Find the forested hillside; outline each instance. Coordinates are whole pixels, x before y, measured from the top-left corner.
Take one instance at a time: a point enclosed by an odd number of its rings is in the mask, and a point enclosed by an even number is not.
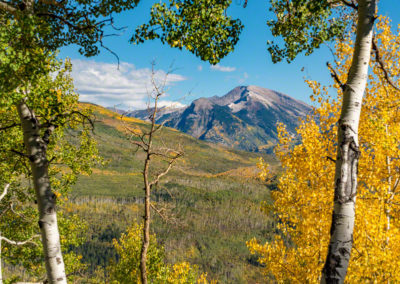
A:
[[[199,140],[170,128],[164,128],[156,140],[156,144],[165,143],[168,147],[181,143],[185,155],[163,181],[158,185],[153,197],[163,212],[164,219],[155,213],[155,218],[152,226],[159,242],[165,246],[167,261],[173,263],[184,260],[197,265],[213,279],[228,283],[255,283],[263,278],[255,258],[251,256],[244,242],[254,236],[264,240],[269,238],[273,225],[272,221],[260,211],[260,202],[269,199],[269,190],[256,179],[257,169],[256,164],[260,155],[226,148]],[[98,106],[85,104],[84,106],[94,109],[96,119],[94,137],[98,144],[99,151],[106,161],[105,166],[94,169],[92,176],[81,176],[74,189],[69,210],[77,213],[88,223],[89,227],[86,243],[76,250],[83,255],[83,261],[90,264],[90,272],[103,269],[116,255],[111,243],[113,238],[118,238],[123,231],[134,222],[139,222],[142,215],[143,191],[142,171],[143,165],[143,154],[139,152],[135,154],[133,145],[130,144],[124,130],[124,123],[146,130],[150,124],[134,118],[121,118],[119,114]],[[273,165],[277,165],[273,157],[263,154],[263,158]],[[106,276],[104,270],[99,275]]]

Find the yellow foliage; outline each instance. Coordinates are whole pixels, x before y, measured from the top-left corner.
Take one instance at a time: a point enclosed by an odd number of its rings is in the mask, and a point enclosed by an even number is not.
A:
[[[207,273],[203,273],[203,275],[202,273],[197,281],[197,284],[216,284],[219,283],[215,280],[211,280],[210,283],[207,279]]]
[[[321,103],[319,107],[314,109],[314,114],[303,121],[296,131],[301,138],[301,143],[297,146],[282,124],[278,126],[279,140],[276,153],[282,164],[283,172],[278,182],[278,190],[271,192],[274,202],[270,207],[278,221],[276,226],[280,234],[276,235],[273,241],[261,244],[255,238],[247,242],[250,251],[259,255],[259,262],[265,265],[265,276],[272,281],[280,283],[318,283],[324,263],[329,242],[329,231],[332,215],[335,164],[337,133],[337,125],[341,101],[341,91],[337,83],[338,99],[329,98],[327,88],[314,81],[307,81],[313,92],[311,98]],[[400,196],[398,195],[400,179],[400,150],[398,137],[400,137],[400,118],[398,110],[399,93],[389,86],[383,78],[383,74],[377,64],[371,63],[372,70],[362,109],[359,132],[361,155],[359,166],[358,195],[356,209],[356,221],[354,233],[354,243],[346,282],[351,283],[400,283]],[[399,86],[400,64],[399,46],[392,43],[400,41],[400,33],[392,34],[388,19],[380,18],[377,25],[378,31],[376,35],[381,55],[391,75]],[[348,39],[337,43],[337,56],[339,61],[336,65],[340,80],[345,83],[354,43]]]
[[[117,118],[123,121],[128,122],[137,123],[141,123],[141,124],[145,123],[144,121],[133,117],[129,117],[123,116],[115,112],[100,106],[89,103],[85,103],[81,102],[80,104],[79,102],[79,109],[89,109],[102,115],[104,115],[113,118]]]
[[[57,101],[60,102],[61,102],[62,98],[62,91],[61,90],[57,90],[56,92],[57,96]]]
[[[199,275],[197,265],[191,265],[187,262],[182,262],[171,265],[164,263],[164,250],[162,246],[158,245],[154,234],[150,236],[150,245],[147,257],[147,269],[149,282],[157,284],[194,284],[196,283],[209,284],[205,274]],[[122,234],[119,240],[113,239],[113,245],[119,256],[119,261],[111,264],[109,268],[112,283],[141,283],[140,274],[140,254],[142,243],[143,227],[135,224],[128,229],[126,233]]]
[[[269,175],[270,175],[270,171],[269,166],[264,160],[264,159],[260,157],[258,162],[257,164],[257,168],[261,171],[258,174],[258,178],[260,178],[262,180],[266,180]]]
[[[173,265],[172,270],[169,274],[168,277],[168,283],[173,284],[179,284],[194,283],[194,279],[195,279],[197,275],[193,275],[193,269],[188,262],[182,262]],[[193,268],[197,269],[197,265]]]

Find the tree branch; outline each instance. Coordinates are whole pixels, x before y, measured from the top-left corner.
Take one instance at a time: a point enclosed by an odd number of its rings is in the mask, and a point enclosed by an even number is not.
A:
[[[2,10],[10,13],[14,15],[16,14],[17,10],[16,8],[10,5],[10,4],[3,1],[0,1],[0,10]]]
[[[0,127],[0,131],[6,130],[7,129],[12,128],[19,125],[20,124],[14,123],[8,126]]]
[[[62,3],[60,2],[58,2],[54,0],[39,0],[39,2],[43,4],[55,6],[59,7],[63,7]]]
[[[30,158],[30,156],[24,153],[18,151],[14,149],[11,149],[10,151],[22,157],[29,158]]]
[[[149,145],[145,140],[146,133],[141,133],[141,130],[135,129],[130,128],[123,120],[123,115],[121,115],[121,120],[126,131],[130,133],[131,135],[128,139],[130,142],[131,143],[139,147],[145,151],[145,152],[148,151]],[[133,140],[133,137],[139,138],[141,141],[141,142]]]
[[[171,154],[175,154],[176,155],[181,156],[184,154],[180,151],[174,150],[175,149],[165,148],[159,148],[158,151],[153,151],[149,152],[150,157],[151,156],[153,155],[163,157],[168,159],[172,158],[176,158],[175,157],[171,157]]]
[[[384,77],[386,80],[395,90],[400,91],[400,88],[395,85],[390,78],[389,74],[384,65],[384,63],[380,55],[378,47],[375,40],[375,37],[373,37],[372,42],[372,49],[374,52],[376,61],[377,61],[379,65],[381,70],[383,71]]]
[[[345,0],[341,0],[341,1],[343,4],[356,10],[358,9],[358,7],[353,0],[349,1]]]
[[[147,148],[148,146],[141,142],[137,141],[135,141],[131,140],[130,143],[134,144],[134,145],[139,147],[145,151],[147,151]]]
[[[168,219],[161,213],[161,211],[156,208],[153,203],[150,203],[151,208],[152,208],[166,223]]]
[[[335,163],[336,163],[336,160],[329,156],[326,156],[326,159],[331,161]]]
[[[53,14],[49,13],[38,13],[37,16],[41,17],[41,16],[53,18],[57,19],[61,21],[65,24],[71,28],[72,28],[79,31],[88,30],[88,29],[95,28],[94,26],[90,25],[80,27],[76,25],[64,18],[58,15]]]
[[[0,239],[2,241],[4,241],[12,245],[16,245],[19,246],[24,245],[29,243],[32,244],[37,245],[36,243],[32,241],[34,239],[40,237],[40,235],[34,235],[34,236],[27,240],[23,241],[17,241],[11,240],[5,237],[1,236]]]
[[[120,64],[120,59],[117,53],[112,50],[108,47],[104,45],[103,40],[104,35],[102,33],[99,41],[100,45],[100,46],[112,54],[117,60],[117,70],[119,70]]]
[[[151,187],[158,183],[161,178],[169,172],[176,160],[182,156],[183,156],[183,153],[179,153],[169,161],[168,166],[163,172],[159,173],[153,181],[149,183],[150,188]]]
[[[395,184],[392,190],[393,194],[395,192],[399,184],[400,180],[398,177],[395,182]]]
[[[328,61],[326,64],[330,71],[331,75],[331,76],[336,82],[337,83],[338,83],[343,92],[344,92],[346,85],[347,84],[343,84],[340,79],[336,71],[332,67]]]
[[[0,217],[1,219],[3,215],[4,216],[11,208],[11,204],[8,204],[8,206],[2,210],[1,214],[0,212]]]
[[[176,219],[177,218],[167,218],[169,217],[165,215],[161,212],[164,208],[160,209],[162,210],[157,209],[155,205],[152,203],[150,203],[151,208],[159,215],[164,222],[172,224],[176,224],[178,223]]]
[[[14,203],[12,201],[10,204],[10,209],[12,213],[13,213],[22,219],[26,221],[29,221],[30,219],[26,217],[23,213],[18,213],[20,212],[15,211],[13,207],[14,207]]]

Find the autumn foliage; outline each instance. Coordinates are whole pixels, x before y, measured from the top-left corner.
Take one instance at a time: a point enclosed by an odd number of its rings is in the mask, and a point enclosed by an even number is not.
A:
[[[337,89],[338,98],[329,96],[331,90],[314,81],[306,81],[313,90],[312,100],[317,101],[319,106],[314,109],[314,113],[301,123],[297,130],[297,134],[302,140],[297,146],[294,138],[286,131],[284,125],[278,125],[279,139],[276,153],[282,164],[283,170],[278,182],[278,190],[272,192],[273,205],[263,205],[263,209],[274,214],[277,220],[277,232],[273,241],[262,244],[255,239],[250,240],[247,244],[251,252],[259,255],[259,262],[265,266],[264,270],[266,278],[282,283],[315,283],[319,281],[328,248],[333,198],[337,129],[342,91],[337,82],[333,87]],[[389,85],[380,66],[372,59],[371,66],[371,73],[362,109],[359,132],[361,154],[358,177],[359,177],[353,249],[346,281],[350,283],[395,283],[400,281],[399,269],[400,265],[400,199],[399,195],[400,171],[400,149],[398,139],[400,135],[400,119],[398,106],[399,92]],[[400,41],[399,28],[395,34],[391,30],[388,18],[380,18],[377,27],[376,39],[381,57],[394,83],[398,85],[400,72],[400,51],[395,43]],[[345,82],[353,47],[352,39],[348,38],[336,44],[336,71],[341,82]],[[269,169],[264,163],[263,170]]]
[[[148,254],[148,278],[150,283],[185,284],[211,284],[215,282],[208,282],[206,273],[200,274],[197,265],[191,265],[187,262],[180,262],[173,265],[166,264],[164,261],[164,248],[157,243],[155,235],[150,235],[150,244]],[[119,240],[114,239],[113,244],[119,256],[119,260],[110,265],[109,270],[111,275],[112,283],[141,283],[139,266],[140,260],[140,252],[142,244],[143,229],[143,225],[133,224],[121,237]]]

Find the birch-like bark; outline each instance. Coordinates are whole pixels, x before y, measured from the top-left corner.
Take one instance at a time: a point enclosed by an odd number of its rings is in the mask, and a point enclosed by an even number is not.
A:
[[[386,228],[386,233],[389,234],[391,223],[391,203],[394,196],[394,193],[392,187],[392,179],[391,162],[391,158],[388,156],[386,156],[386,160],[388,179],[387,177],[388,187],[387,193],[388,197],[388,199],[384,201],[386,202],[386,207],[385,212],[387,221]],[[388,125],[386,123],[385,127],[386,135],[389,135]],[[388,247],[389,243],[389,236],[387,236],[386,240],[386,244]]]
[[[376,0],[358,0],[358,21],[357,25],[355,46],[352,61],[344,91],[342,107],[338,128],[338,146],[336,163],[334,205],[330,235],[331,235],[328,253],[325,265],[322,272],[321,283],[343,283],[346,275],[349,263],[353,241],[353,233],[355,217],[355,207],[357,188],[357,180],[359,153],[358,129],[363,95],[366,87],[372,42],[373,28],[376,5]]]
[[[56,210],[56,197],[51,188],[48,173],[48,161],[46,155],[47,145],[40,135],[39,124],[32,110],[22,101],[17,106],[23,132],[26,153],[30,160],[32,175],[37,201],[39,213],[39,226],[41,230],[42,240],[44,252],[47,277],[48,283],[67,283],[63,259],[61,250],[60,239],[58,228]]]
[[[0,231],[0,284],[3,284],[2,269],[2,241],[1,237],[2,235]]]
[[[2,269],[2,235],[0,231],[0,284],[3,284]],[[3,192],[0,196],[0,201],[7,195],[8,189],[10,185],[11,184],[6,184],[6,186],[4,188]]]
[[[387,181],[388,183],[388,188],[387,192],[388,196],[388,199],[385,200],[386,204],[385,212],[387,221],[386,226],[386,231],[387,235],[386,240],[386,246],[390,245],[389,244],[389,237],[388,235],[390,230],[391,216],[391,203],[393,196],[392,187],[392,183],[391,168],[390,157],[388,156],[387,155],[386,160],[388,175]],[[388,132],[387,128],[387,124],[386,127],[386,133]]]

